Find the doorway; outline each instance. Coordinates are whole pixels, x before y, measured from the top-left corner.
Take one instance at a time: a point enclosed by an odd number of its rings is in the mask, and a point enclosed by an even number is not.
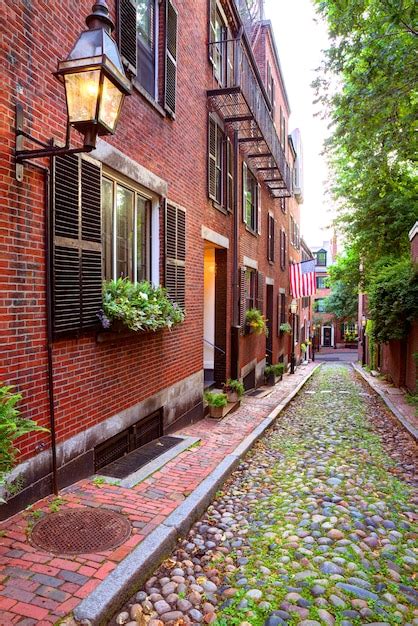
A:
[[[331,327],[323,327],[323,346],[326,347],[331,347],[332,345],[332,331]]]
[[[204,359],[205,389],[215,385],[219,386],[226,380],[227,332],[226,325],[227,303],[227,251],[222,248],[218,248],[209,242],[205,242],[204,255],[204,330],[203,339]]]

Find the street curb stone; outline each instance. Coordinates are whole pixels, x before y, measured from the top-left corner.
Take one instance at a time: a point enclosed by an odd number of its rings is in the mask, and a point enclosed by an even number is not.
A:
[[[352,363],[352,366],[355,371],[360,374],[365,381],[382,399],[386,405],[402,425],[409,433],[415,440],[418,440],[418,431],[404,416],[396,407],[392,402],[377,385],[366,376],[361,367],[354,363]]]
[[[242,458],[271,425],[274,421],[322,364],[317,364],[299,384],[235,449],[232,453],[226,456],[223,460],[174,511],[119,564],[73,611],[74,618],[85,625],[101,626],[107,623],[107,619],[123,604],[159,565],[164,558],[172,551],[178,538],[187,534],[192,525],[204,512],[219,488],[237,466]]]

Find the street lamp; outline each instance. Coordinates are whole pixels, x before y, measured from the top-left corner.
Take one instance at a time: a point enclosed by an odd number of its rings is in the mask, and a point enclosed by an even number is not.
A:
[[[290,374],[294,374],[295,370],[295,326],[296,326],[295,322],[295,318],[297,311],[298,306],[297,304],[297,300],[293,299],[290,304],[290,308],[292,316],[292,342],[291,363],[291,367]]]
[[[51,146],[35,139],[23,130],[23,108],[19,103],[16,107],[16,159],[18,166],[16,176],[19,181],[23,175],[21,162],[30,159],[84,152],[89,152],[95,148],[97,135],[114,134],[119,118],[124,97],[131,93],[131,85],[125,74],[117,46],[111,35],[114,28],[105,0],[97,0],[92,9],[92,13],[85,19],[88,29],[81,33],[66,60],[58,62],[58,69],[54,74],[64,85],[67,108],[67,124],[66,143],[64,147]],[[71,126],[84,135],[83,148],[70,148],[70,136]],[[44,149],[28,150],[21,150],[24,136]]]

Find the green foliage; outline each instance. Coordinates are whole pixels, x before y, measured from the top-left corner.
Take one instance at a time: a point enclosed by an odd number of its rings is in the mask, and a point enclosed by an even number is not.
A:
[[[281,333],[286,334],[290,334],[292,330],[291,325],[288,322],[280,324],[279,329]]]
[[[36,431],[47,431],[47,429],[40,427],[32,420],[21,417],[20,412],[16,405],[22,398],[21,394],[12,393],[12,386],[4,386],[0,388],[0,486],[4,486],[6,482],[6,476],[13,468],[19,449],[14,445],[14,441],[24,434]],[[13,492],[14,488],[12,484],[11,491]]]
[[[307,345],[305,343],[301,343],[301,346],[300,347],[303,354],[305,354],[307,350]]]
[[[369,360],[370,369],[376,369],[376,357],[377,347],[375,338],[374,334],[375,330],[375,324],[372,319],[368,319],[366,323],[365,332],[366,337],[367,335],[368,341],[368,347],[369,357],[368,362]]]
[[[223,389],[227,392],[231,392],[236,393],[240,398],[243,396],[245,389],[243,384],[241,381],[234,379],[228,379],[225,384]]]
[[[396,259],[389,257],[382,260],[376,271],[374,278],[370,281],[368,289],[369,299],[369,314],[374,323],[372,335],[375,341],[382,342],[405,338],[408,333],[411,321],[418,317],[418,275],[417,270],[408,259]]]
[[[325,311],[334,315],[337,319],[344,320],[357,317],[358,303],[358,296],[357,289],[353,290],[350,284],[344,281],[340,280],[333,283],[331,295],[325,299]]]
[[[204,398],[208,405],[214,407],[225,407],[227,404],[227,398],[226,394],[222,393],[211,392],[207,392],[204,394]]]
[[[115,281],[111,280],[104,283],[103,292],[103,312],[101,319],[104,327],[108,327],[110,323],[119,320],[128,328],[134,331],[157,331],[166,328],[170,329],[175,325],[184,322],[184,312],[174,303],[168,297],[165,289],[161,287],[155,287],[146,281],[135,284],[126,278],[120,278]]]
[[[256,334],[264,334],[268,337],[268,330],[266,324],[266,319],[258,309],[253,308],[246,311],[246,323],[252,331]]]
[[[271,375],[278,377],[283,375],[285,370],[285,365],[282,363],[279,363],[275,364],[269,365],[265,367],[264,372],[265,376],[268,377]]]

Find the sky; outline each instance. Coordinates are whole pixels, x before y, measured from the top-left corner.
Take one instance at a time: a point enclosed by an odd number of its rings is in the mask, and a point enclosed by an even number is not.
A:
[[[315,70],[320,64],[322,57],[322,50],[326,48],[328,43],[326,26],[316,15],[310,0],[265,0],[265,17],[272,22],[282,70],[290,103],[291,113],[289,124],[289,131],[298,126],[301,132],[304,164],[304,202],[301,208],[301,232],[309,246],[319,245],[330,237],[330,231],[326,229],[332,218],[330,211],[330,201],[325,195],[324,189],[328,174],[325,158],[321,154],[324,140],[328,134],[326,121],[313,116],[318,110],[318,105],[313,105],[314,91],[310,85],[316,76]]]

